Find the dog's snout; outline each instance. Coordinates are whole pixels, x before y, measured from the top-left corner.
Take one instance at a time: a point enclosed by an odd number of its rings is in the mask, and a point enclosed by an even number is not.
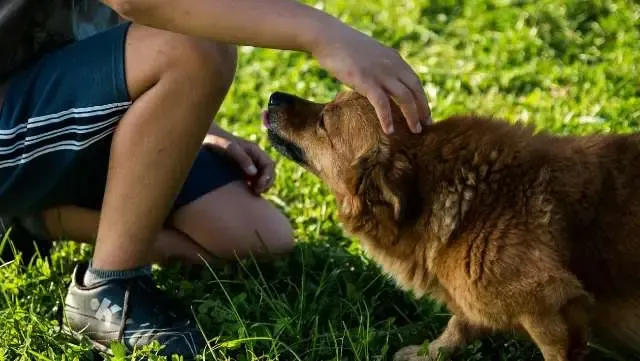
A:
[[[275,107],[288,106],[294,103],[294,97],[288,94],[281,92],[275,92],[270,96],[268,106],[271,107]]]

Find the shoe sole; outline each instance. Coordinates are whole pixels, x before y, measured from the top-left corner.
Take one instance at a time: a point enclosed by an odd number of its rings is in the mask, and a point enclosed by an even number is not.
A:
[[[103,352],[112,357],[115,356],[110,348],[98,342],[91,339],[85,335],[75,331],[66,326],[61,327],[61,332],[62,332],[72,337],[80,342],[85,339],[89,341],[92,344],[93,348],[100,352]]]
[[[85,335],[75,331],[71,329],[64,325],[60,330],[61,332],[66,334],[73,338],[79,342],[85,339],[88,340],[96,351],[104,353],[111,357],[115,356],[110,348],[98,342],[93,340]],[[145,357],[140,359],[142,361],[149,359]],[[188,358],[184,358],[184,360],[192,360]]]

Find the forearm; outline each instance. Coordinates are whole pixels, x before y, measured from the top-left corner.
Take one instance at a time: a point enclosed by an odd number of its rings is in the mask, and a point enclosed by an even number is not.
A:
[[[316,43],[323,41],[329,29],[344,28],[344,24],[327,14],[293,0],[104,0],[105,3],[113,8],[122,16],[137,23],[184,34],[206,38],[223,43],[289,50],[312,52]]]

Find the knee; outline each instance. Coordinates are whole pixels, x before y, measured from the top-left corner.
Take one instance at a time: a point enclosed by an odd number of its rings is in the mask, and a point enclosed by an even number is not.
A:
[[[280,255],[290,253],[294,247],[294,233],[290,222],[287,217],[274,207],[271,206],[261,214],[254,215],[252,222],[255,226],[255,237],[259,245],[257,249],[261,255]]]
[[[217,258],[231,260],[248,258],[252,256],[258,259],[262,259],[286,254],[292,251],[294,246],[294,233],[288,218],[272,204],[266,200],[251,193],[243,183],[236,182],[210,193],[183,207],[173,215],[172,220],[173,225]],[[223,204],[232,204],[233,206],[220,207]]]
[[[284,214],[263,199],[259,199],[257,204],[243,215],[238,214],[237,222],[233,222],[233,226],[226,229],[226,234],[220,234],[221,238],[226,240],[225,244],[205,242],[212,246],[211,250],[218,257],[226,259],[246,259],[252,257],[261,260],[282,256],[291,252],[294,247],[294,239],[293,230],[289,221]]]
[[[178,80],[196,87],[204,85],[216,91],[222,90],[226,92],[234,79],[237,63],[237,48],[232,45],[218,43],[207,40],[162,30],[150,28],[134,24],[130,28],[127,36],[128,52],[130,53],[131,63],[138,63],[140,59],[153,59],[146,65],[156,70],[159,77],[170,75],[174,80]]]
[[[200,70],[199,75],[203,76],[214,82],[222,87],[226,90],[230,87],[235,75],[237,64],[237,48],[232,45],[221,44],[200,40],[190,39],[191,45],[187,47],[190,49],[190,55],[193,59],[189,62],[195,67],[192,69]]]
[[[189,77],[198,80],[222,89],[226,91],[230,86],[234,78],[237,64],[237,51],[236,47],[232,45],[220,44],[205,40],[181,35],[174,35],[175,39],[166,45],[169,52],[168,63],[169,69],[177,70]]]

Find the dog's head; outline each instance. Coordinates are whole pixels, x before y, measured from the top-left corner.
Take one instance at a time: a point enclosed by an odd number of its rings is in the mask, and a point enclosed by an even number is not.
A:
[[[406,150],[420,136],[411,134],[408,128],[400,125],[405,121],[398,107],[392,104],[392,114],[397,130],[390,136],[384,133],[374,109],[367,99],[355,92],[342,92],[330,103],[316,103],[286,93],[276,92],[269,99],[268,110],[264,112],[263,119],[271,143],[279,152],[316,175],[327,184],[336,196],[343,215],[355,215],[365,211],[372,213],[378,218],[384,217],[397,222],[406,220],[415,215],[416,194],[411,194],[415,189],[415,173],[412,167],[411,157]]]

